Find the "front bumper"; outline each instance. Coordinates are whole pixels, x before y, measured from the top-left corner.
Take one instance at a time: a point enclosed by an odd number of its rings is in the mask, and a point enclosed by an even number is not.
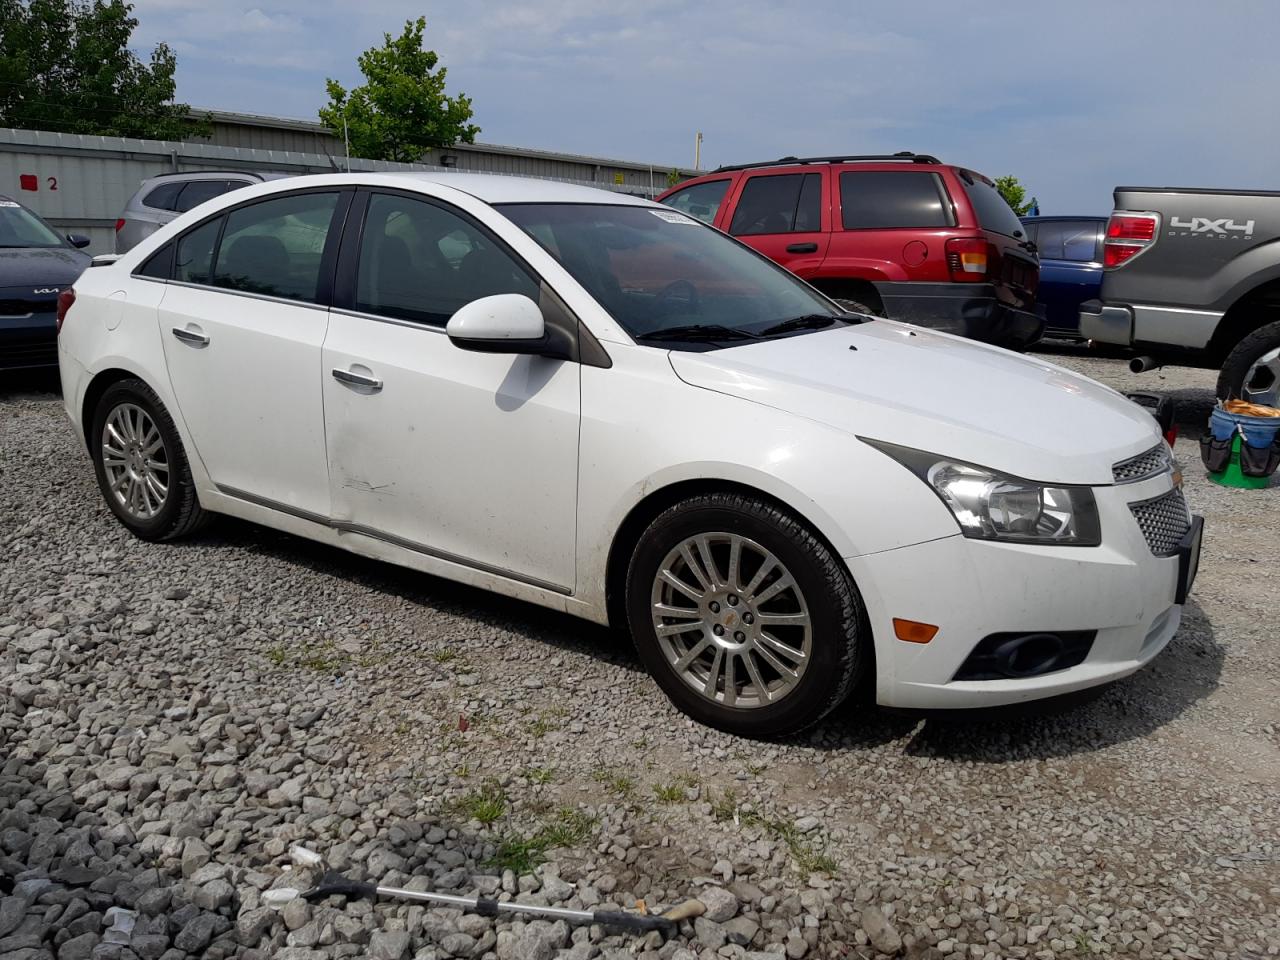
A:
[[[1032,311],[1018,309],[999,298],[997,288],[991,284],[912,282],[887,282],[876,285],[888,317],[898,320],[1013,349],[1024,349],[1039,340],[1044,331],[1044,319]]]
[[[1179,626],[1182,608],[1175,602],[1179,576],[1179,558],[1154,556],[1128,506],[1172,490],[1172,478],[1166,474],[1141,483],[1095,488],[1103,529],[1103,544],[1093,548],[1019,545],[968,539],[961,535],[846,560],[863,596],[875,639],[878,702],[887,706],[918,709],[972,708],[1016,703],[1069,693],[1120,679],[1140,669],[1165,647]],[[981,640],[995,633],[1097,631],[1087,656],[1077,665],[1030,677],[959,681],[952,679]],[[906,643],[895,638],[892,623],[894,617],[939,625],[938,634],[927,644]]]
[[[50,368],[58,365],[56,316],[55,312],[37,312],[24,316],[0,316],[0,369],[11,370]]]

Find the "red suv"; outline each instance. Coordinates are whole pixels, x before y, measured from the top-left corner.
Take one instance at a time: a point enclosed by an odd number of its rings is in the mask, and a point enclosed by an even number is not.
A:
[[[730,233],[853,310],[873,313],[1020,350],[1040,339],[1044,321],[1034,312],[1039,270],[1035,249],[1018,218],[987,177],[926,155],[902,153],[887,156],[787,158],[772,162],[723,167],[710,174],[680,184],[657,197],[660,201]]]

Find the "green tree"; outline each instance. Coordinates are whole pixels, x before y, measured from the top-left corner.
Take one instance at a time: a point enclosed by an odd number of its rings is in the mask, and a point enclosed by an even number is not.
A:
[[[191,121],[189,107],[174,102],[176,57],[166,43],[157,45],[146,64],[129,50],[129,42],[138,22],[132,15],[133,5],[122,0],[0,0],[0,127],[161,139],[179,139],[202,131],[202,125]]]
[[[1015,175],[1006,175],[994,179],[994,183],[998,191],[1018,216],[1023,216],[1038,205],[1035,197],[1026,198],[1026,190]]]
[[[446,68],[438,67],[438,54],[422,48],[426,19],[422,17],[408,22],[399,38],[384,33],[384,45],[366,50],[356,61],[367,83],[349,91],[332,78],[325,81],[330,104],[320,109],[319,118],[340,138],[348,137],[352,155],[370,159],[410,162],[419,161],[430,148],[473,142],[480,128],[469,122],[472,116],[471,100],[462,93],[452,97],[445,94]]]
[[[673,187],[682,181],[683,177],[681,173],[676,169],[674,168],[669,171],[666,177],[667,188]]]

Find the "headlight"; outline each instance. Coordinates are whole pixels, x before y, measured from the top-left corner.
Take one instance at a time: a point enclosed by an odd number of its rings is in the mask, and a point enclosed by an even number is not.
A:
[[[966,537],[1022,543],[1095,546],[1101,543],[1099,516],[1092,488],[1080,486],[1053,487],[1025,480],[972,464],[905,447],[863,438],[866,442],[905,466],[927,484],[950,509]]]

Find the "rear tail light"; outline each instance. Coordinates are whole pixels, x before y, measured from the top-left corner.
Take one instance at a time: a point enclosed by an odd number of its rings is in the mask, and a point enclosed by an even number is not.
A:
[[[120,232],[124,227],[127,221],[123,218],[119,218],[115,223],[114,228],[115,232]]]
[[[991,244],[980,238],[955,238],[947,241],[945,245],[946,261],[952,282],[983,282],[987,280],[995,261],[995,252]]]
[[[57,299],[56,322],[56,329],[59,334],[69,310],[76,300],[76,295],[73,287],[67,287],[59,293]]]
[[[1159,214],[1116,211],[1111,215],[1107,227],[1104,248],[1104,267],[1109,269],[1118,267],[1143,252],[1155,243],[1159,226]]]

